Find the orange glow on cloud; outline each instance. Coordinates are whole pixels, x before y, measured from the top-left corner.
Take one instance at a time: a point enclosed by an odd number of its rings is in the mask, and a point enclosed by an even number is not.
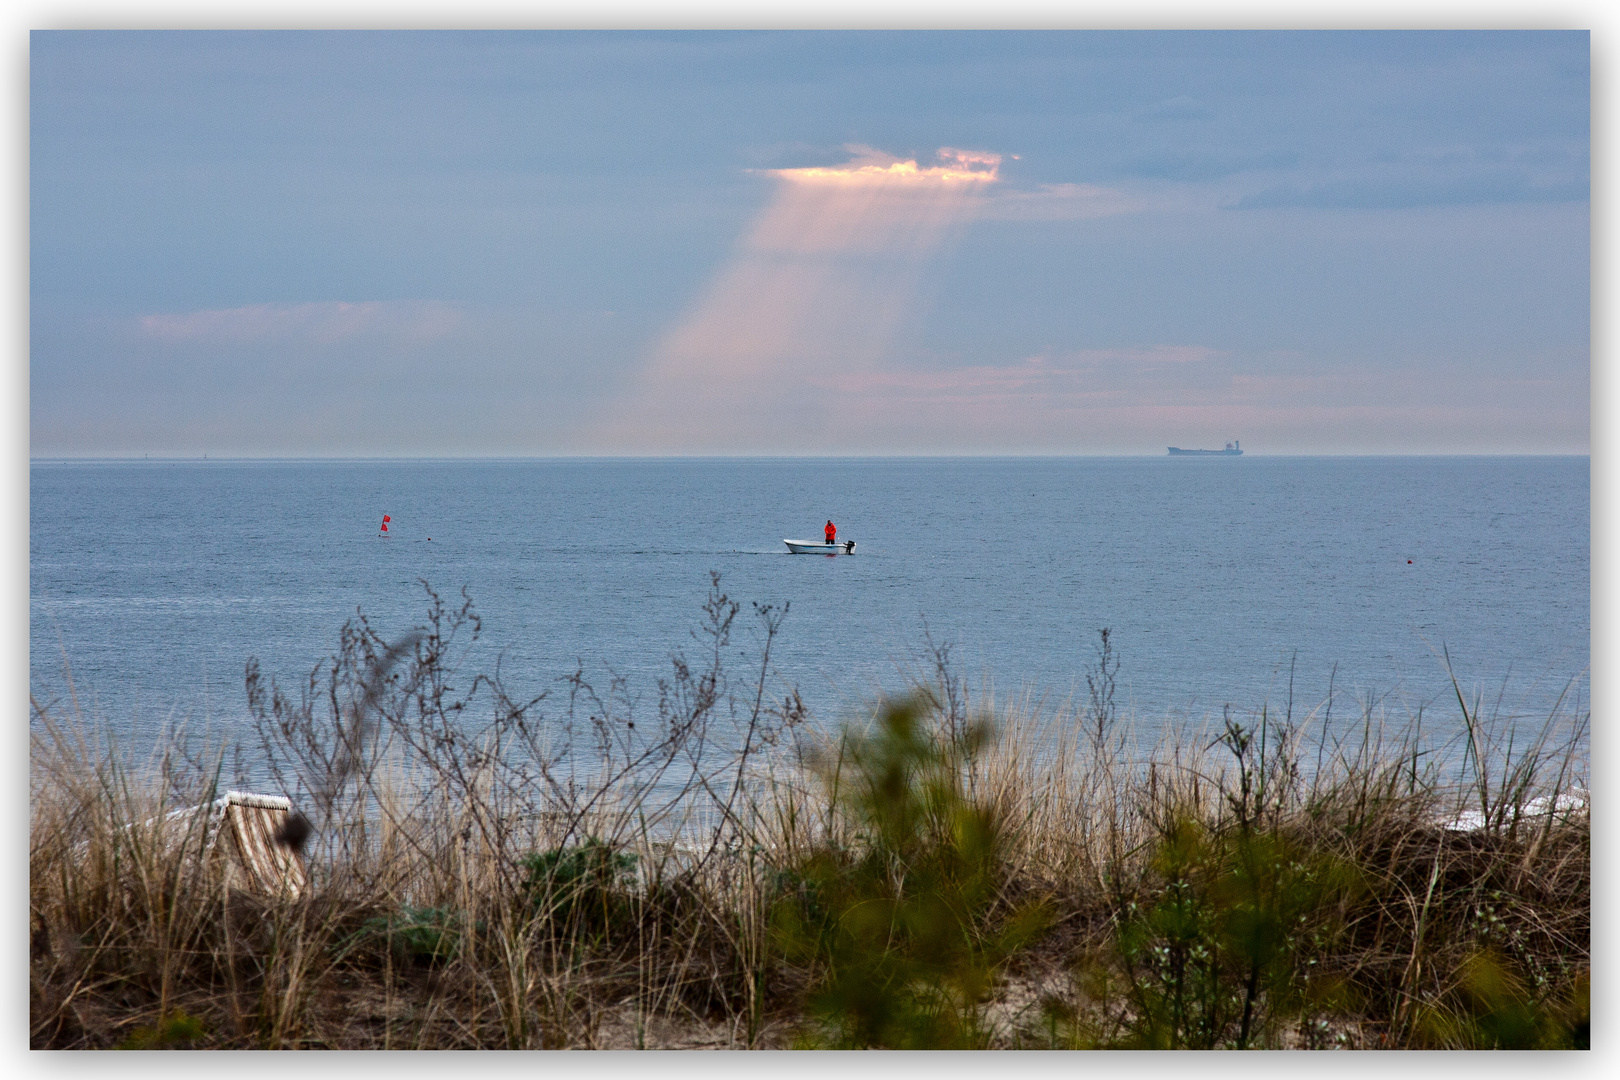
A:
[[[867,151],[863,156],[843,166],[772,170],[770,174],[797,184],[821,184],[848,187],[885,187],[899,185],[951,185],[992,183],[996,181],[1002,155],[942,148],[937,153],[943,164],[922,169],[915,160],[900,160],[863,148],[855,148]]]

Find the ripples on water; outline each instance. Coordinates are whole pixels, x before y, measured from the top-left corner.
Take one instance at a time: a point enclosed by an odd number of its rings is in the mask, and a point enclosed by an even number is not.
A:
[[[690,648],[712,569],[735,600],[792,604],[776,659],[822,722],[835,721],[918,661],[927,634],[951,643],[973,683],[1063,700],[1080,689],[1101,626],[1114,629],[1124,707],[1141,731],[1283,701],[1292,665],[1296,708],[1324,700],[1332,677],[1338,711],[1378,700],[1398,719],[1424,705],[1426,722],[1456,722],[1455,700],[1438,653],[1447,647],[1462,683],[1509,713],[1540,720],[1574,676],[1573,707],[1584,710],[1590,632],[1588,458],[1264,458],[541,461],[34,463],[31,472],[31,676],[36,697],[65,699],[64,657],[83,704],[117,729],[147,738],[165,721],[204,719],[227,732],[244,719],[243,664],[251,654],[284,683],[298,683],[335,645],[337,628],[361,606],[386,633],[406,630],[425,610],[420,577],[451,597],[465,585],[485,620],[484,662],[500,655],[508,681],[537,693],[576,667],[622,673],[649,704],[672,649]],[[859,547],[854,557],[788,556],[780,539],[816,536],[829,516]]]

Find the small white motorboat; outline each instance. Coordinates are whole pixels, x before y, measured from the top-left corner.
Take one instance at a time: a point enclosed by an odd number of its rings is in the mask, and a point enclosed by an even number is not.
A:
[[[800,554],[804,553],[834,555],[839,554],[852,554],[856,545],[852,539],[831,544],[819,541],[811,541],[783,539],[791,553]]]

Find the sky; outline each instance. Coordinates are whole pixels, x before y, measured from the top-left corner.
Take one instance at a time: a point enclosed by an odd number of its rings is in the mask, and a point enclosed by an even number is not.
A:
[[[1151,454],[1240,440],[1248,453],[1588,453],[1590,442],[1590,64],[1586,32],[941,32],[577,33],[35,31],[29,53],[29,437],[32,456],[459,456],[727,454]]]

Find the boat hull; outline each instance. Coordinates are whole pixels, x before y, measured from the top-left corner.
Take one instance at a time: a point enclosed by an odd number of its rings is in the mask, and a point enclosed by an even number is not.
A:
[[[830,544],[823,542],[783,539],[792,554],[823,554],[827,555],[846,554],[852,554],[855,547],[855,541],[846,541]]]
[[[1243,452],[1239,449],[1210,450],[1200,449],[1184,449],[1176,447],[1168,447],[1169,456],[1241,456]]]

